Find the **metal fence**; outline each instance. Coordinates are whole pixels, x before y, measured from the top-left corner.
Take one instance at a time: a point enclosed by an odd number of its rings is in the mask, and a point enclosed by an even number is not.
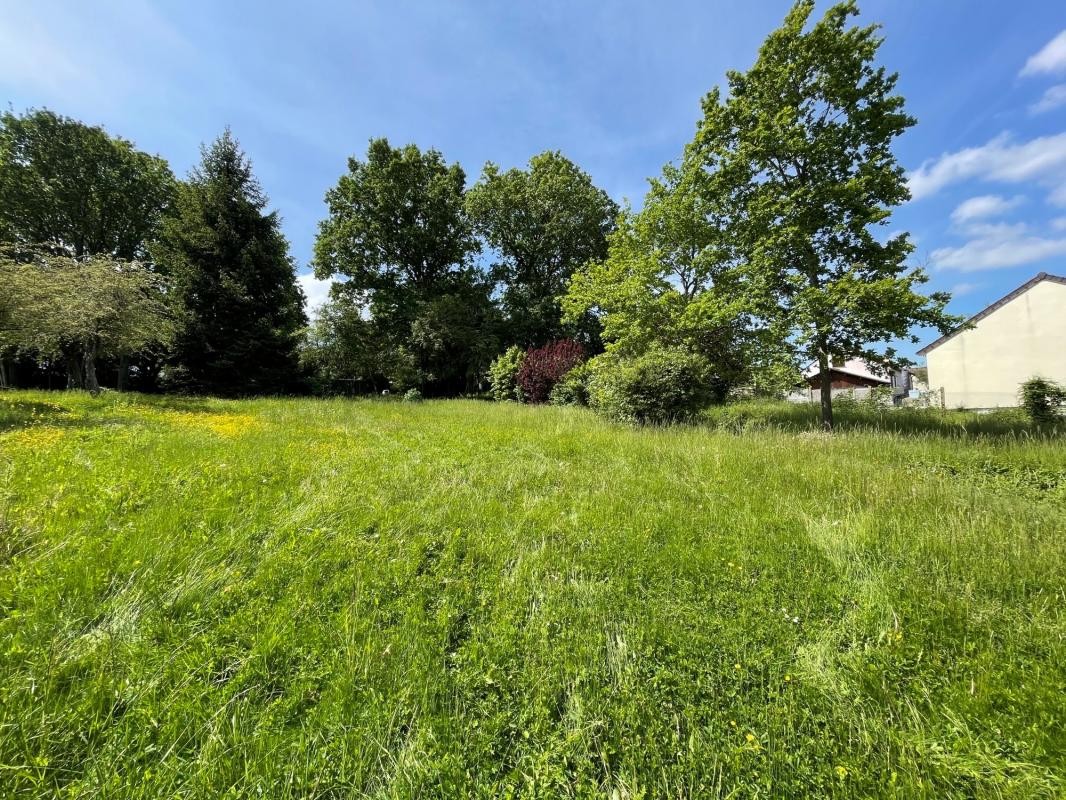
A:
[[[831,389],[831,396],[834,400],[843,399],[869,403],[873,402],[885,406],[928,407],[944,407],[944,397],[942,389],[926,390],[912,390],[906,393],[901,393],[886,387],[869,387],[835,388]],[[785,399],[790,402],[799,403],[820,403],[820,389],[809,387],[805,389],[797,389],[787,395]]]

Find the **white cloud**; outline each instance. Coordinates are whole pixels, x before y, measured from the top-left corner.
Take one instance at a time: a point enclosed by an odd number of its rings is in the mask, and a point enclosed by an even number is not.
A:
[[[912,196],[915,200],[930,196],[949,185],[970,179],[1007,183],[1018,183],[1029,180],[1048,183],[1058,186],[1066,175],[1066,132],[1013,144],[1008,134],[1001,134],[984,145],[944,154],[938,158],[928,160],[907,176]]]
[[[311,273],[297,276],[297,281],[303,291],[306,298],[306,308],[309,316],[314,318],[321,307],[329,298],[329,293],[334,281],[330,279],[319,280]]]
[[[1020,74],[1024,76],[1043,74],[1061,74],[1066,73],[1066,29],[1051,40],[1039,51],[1028,59]]]
[[[934,250],[931,256],[932,263],[939,268],[957,270],[961,272],[973,272],[1021,265],[1060,255],[1066,255],[1066,238],[1048,238],[1030,233],[1028,226],[1021,224],[986,224],[970,226],[967,230],[974,238],[958,247],[947,247]]]
[[[959,297],[969,294],[983,287],[984,284],[969,282],[961,282],[950,287],[949,291],[952,296]]]
[[[1048,197],[1048,202],[1055,206],[1066,207],[1066,175],[1059,178],[1059,184],[1052,190]]]
[[[962,227],[965,234],[972,237],[1004,239],[1021,237],[1030,232],[1029,226],[1023,222],[1014,223],[996,222],[975,222]]]
[[[1060,231],[1066,231],[1066,216],[1061,216],[1051,220],[1051,226],[1053,230]]]
[[[961,224],[975,220],[1003,214],[1019,205],[1024,201],[1024,197],[1019,195],[1009,199],[996,195],[984,195],[971,198],[963,202],[952,212],[951,217],[954,223]]]
[[[1066,105],[1066,84],[1058,84],[1047,89],[1039,101],[1029,106],[1029,110],[1031,114],[1039,114],[1052,110],[1061,106]]]

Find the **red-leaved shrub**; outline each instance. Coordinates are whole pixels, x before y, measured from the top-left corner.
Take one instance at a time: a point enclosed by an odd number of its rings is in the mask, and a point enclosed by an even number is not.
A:
[[[541,348],[528,349],[517,376],[517,381],[524,400],[530,403],[543,403],[548,401],[551,391],[555,384],[573,368],[587,359],[582,344],[570,339],[551,342]]]

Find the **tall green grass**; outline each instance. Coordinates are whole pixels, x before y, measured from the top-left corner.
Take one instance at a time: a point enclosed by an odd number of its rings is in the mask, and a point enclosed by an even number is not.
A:
[[[225,401],[11,392],[0,394],[0,797],[1062,797],[1066,787],[1066,455],[1063,440],[1016,425],[994,430],[896,427],[843,415],[843,432],[829,437],[763,412],[723,411],[704,427],[636,430],[609,425],[581,410],[456,401],[418,403],[293,400]]]

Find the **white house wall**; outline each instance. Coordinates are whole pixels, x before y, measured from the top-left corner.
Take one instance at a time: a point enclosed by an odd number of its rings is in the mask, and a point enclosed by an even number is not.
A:
[[[929,383],[934,390],[942,387],[945,408],[992,408],[1018,405],[1019,386],[1031,377],[1037,376],[1066,383],[1066,285],[1044,279],[976,323],[974,328],[959,333],[926,353]]]

